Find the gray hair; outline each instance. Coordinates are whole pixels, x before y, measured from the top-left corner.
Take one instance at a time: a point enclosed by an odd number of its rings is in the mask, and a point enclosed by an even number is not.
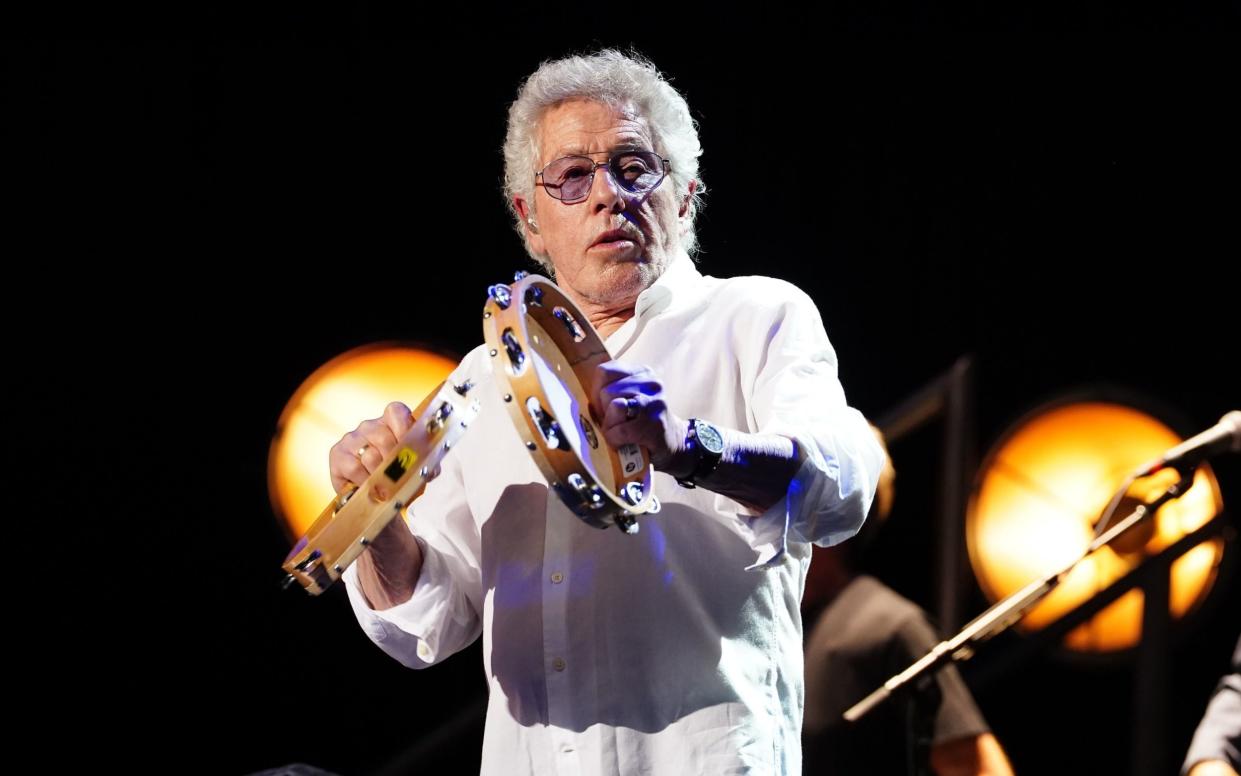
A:
[[[687,195],[690,180],[699,181],[689,200],[688,218],[681,234],[681,246],[693,257],[697,247],[694,222],[705,188],[698,176],[698,158],[702,152],[696,125],[685,99],[664,77],[650,61],[635,52],[627,54],[611,49],[605,49],[592,54],[545,61],[523,84],[509,110],[507,131],[503,150],[505,161],[504,195],[519,234],[525,239],[524,224],[513,203],[514,195],[521,195],[529,202],[533,202],[535,167],[539,158],[538,135],[539,123],[548,110],[571,99],[588,99],[614,107],[631,106],[649,123],[656,152],[670,159],[671,169],[670,180],[679,196]],[[543,268],[551,269],[548,257],[534,254],[527,241],[526,250]]]

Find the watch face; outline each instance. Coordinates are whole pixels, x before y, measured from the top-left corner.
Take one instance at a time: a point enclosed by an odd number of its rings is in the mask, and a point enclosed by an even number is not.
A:
[[[724,445],[722,437],[716,428],[709,424],[701,420],[697,420],[695,426],[695,434],[704,449],[712,453],[718,454],[723,452]]]

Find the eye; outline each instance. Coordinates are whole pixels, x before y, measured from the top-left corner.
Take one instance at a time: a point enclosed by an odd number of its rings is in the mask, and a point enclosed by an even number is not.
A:
[[[618,176],[626,182],[631,183],[637,182],[644,176],[650,174],[650,169],[644,164],[639,161],[630,162],[618,167]]]
[[[558,185],[567,183],[589,177],[593,170],[593,164],[589,159],[582,157],[565,157],[554,162],[548,166],[544,174],[545,181],[549,180]]]

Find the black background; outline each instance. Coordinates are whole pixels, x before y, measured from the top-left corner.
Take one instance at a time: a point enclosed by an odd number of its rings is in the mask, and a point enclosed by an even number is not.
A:
[[[318,600],[276,589],[287,540],[271,514],[265,482],[267,448],[284,401],[317,366],[351,346],[400,338],[461,355],[479,340],[477,315],[486,286],[527,265],[499,195],[505,111],[521,80],[543,59],[602,45],[636,46],[674,80],[701,124],[706,205],[698,222],[704,273],[777,275],[802,287],[820,304],[851,403],[874,417],[969,353],[978,367],[977,445],[984,451],[1022,413],[1066,391],[1114,385],[1169,409],[1165,418],[1186,435],[1211,425],[1241,397],[1236,365],[1238,220],[1237,15],[1229,12],[1090,7],[1063,14],[1006,10],[909,11],[874,3],[809,11],[629,8],[388,13],[288,5],[246,10],[64,14],[5,24],[3,125],[9,197],[5,319],[11,353],[8,460],[20,529],[11,536],[13,677],[25,730],[53,732],[14,739],[15,754],[54,763],[91,761],[139,771],[243,773],[297,760],[349,774],[379,771],[486,695],[479,645],[430,672],[409,672],[384,656],[355,627],[340,589]],[[1019,773],[1128,771],[1133,670],[1125,660],[1095,665],[1048,655],[975,690]],[[937,432],[931,428],[893,446],[902,492],[873,569],[910,598],[932,607],[929,515],[936,501]],[[1214,604],[1173,640],[1167,772],[1172,772],[1241,627],[1236,575],[1221,580]],[[467,722],[431,759],[445,772],[477,770],[479,724]],[[1225,499],[1241,498],[1236,458],[1218,463]],[[971,615],[986,605],[976,590],[962,608]]]

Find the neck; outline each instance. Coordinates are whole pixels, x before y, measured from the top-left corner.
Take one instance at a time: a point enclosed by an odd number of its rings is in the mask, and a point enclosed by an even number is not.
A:
[[[614,332],[635,315],[635,300],[610,305],[593,302],[580,296],[566,286],[561,286],[561,290],[571,299],[584,314],[601,338],[605,340]]]
[[[591,311],[584,308],[588,319],[599,334],[600,338],[605,340],[626,322],[634,316],[635,312],[633,305],[617,310],[607,310]]]

